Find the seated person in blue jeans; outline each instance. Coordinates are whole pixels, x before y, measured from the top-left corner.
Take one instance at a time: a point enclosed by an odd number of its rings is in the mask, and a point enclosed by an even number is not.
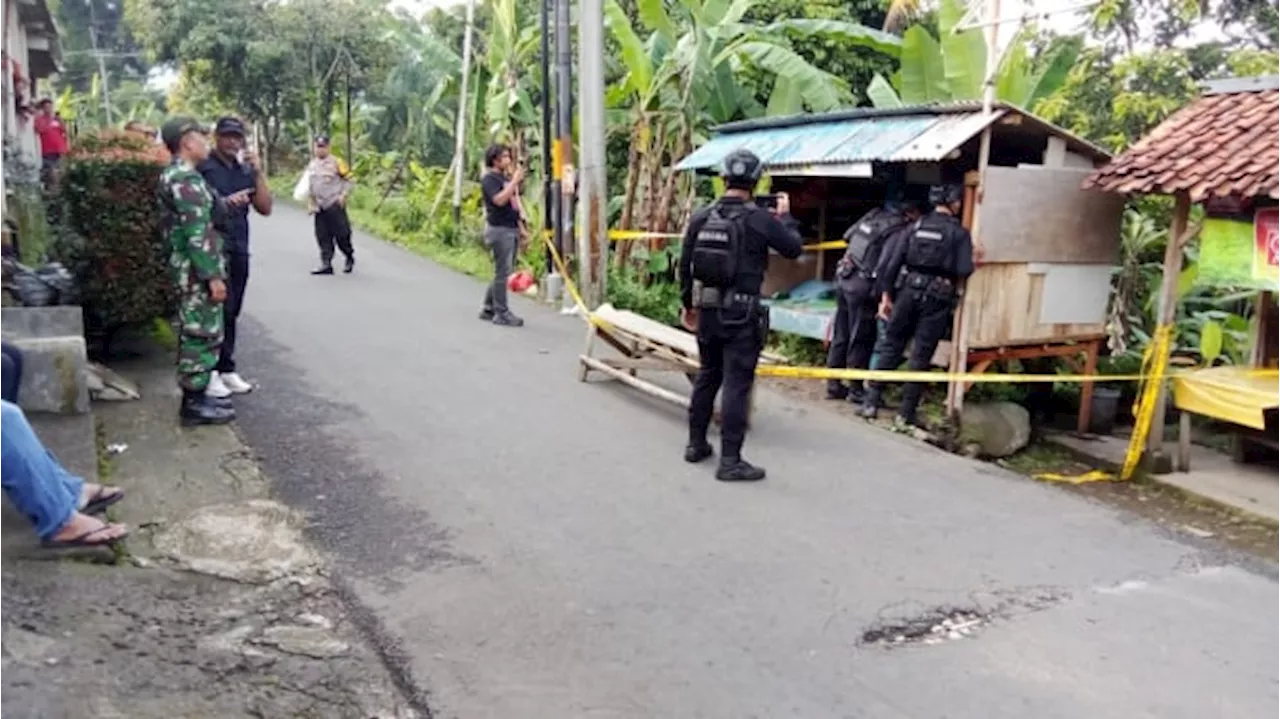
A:
[[[0,352],[3,364],[2,381],[0,381],[0,398],[7,402],[17,403],[17,398],[22,376],[23,360],[22,353],[17,347],[6,342],[0,342]]]
[[[123,525],[107,523],[93,516],[123,498],[123,490],[87,483],[67,472],[37,438],[21,409],[8,401],[1,401],[0,406],[0,478],[5,493],[21,513],[28,517],[44,545],[52,548],[108,546],[124,538],[128,531]]]

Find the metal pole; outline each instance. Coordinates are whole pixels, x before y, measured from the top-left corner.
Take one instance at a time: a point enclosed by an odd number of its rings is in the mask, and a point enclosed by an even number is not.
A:
[[[472,38],[474,23],[475,0],[468,0],[466,8],[462,63],[461,82],[456,120],[454,161],[456,168],[452,207],[452,215],[455,223],[460,222],[463,178],[465,168],[466,120],[467,95],[471,56]]]
[[[570,22],[570,0],[555,0],[555,41],[557,108],[557,135],[553,157],[553,176],[558,186],[564,176],[563,171],[572,146],[572,122],[573,112]],[[554,238],[556,249],[563,257],[566,253],[565,229],[572,203],[566,201],[561,192],[555,192],[557,203]],[[600,63],[600,56],[592,60]]]
[[[352,102],[351,79],[351,58],[348,57],[345,76],[346,81],[345,85],[346,101],[346,161],[349,167],[354,165],[355,160],[353,153],[352,128]]]
[[[541,230],[544,234],[552,230],[554,225],[553,212],[554,205],[552,175],[552,90],[550,74],[550,14],[549,3],[553,0],[540,0],[540,68],[541,90],[541,138],[543,193],[543,219]],[[548,277],[545,288],[547,300],[551,302],[558,300],[561,290],[561,279],[554,264],[550,250],[547,250],[545,259]]]
[[[99,49],[96,14],[93,0],[88,0],[90,15],[90,24],[89,28],[92,50],[96,58],[100,77],[104,113],[108,125],[114,125],[114,115],[109,92],[109,81],[105,61],[105,53]]]
[[[603,0],[579,0],[580,134],[579,186],[582,190],[582,233],[584,249],[580,258],[587,303],[593,308],[603,303],[608,262],[605,119],[605,92],[604,63],[599,61],[604,55]]]

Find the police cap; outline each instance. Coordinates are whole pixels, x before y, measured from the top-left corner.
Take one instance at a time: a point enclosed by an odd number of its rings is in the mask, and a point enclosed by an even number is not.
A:
[[[763,167],[761,160],[753,153],[745,149],[739,149],[729,153],[723,160],[722,177],[729,186],[744,186],[751,189],[761,179]]]
[[[949,205],[963,200],[963,188],[958,185],[948,184],[932,186],[929,191],[929,201],[931,205],[936,206]]]
[[[171,153],[177,152],[183,138],[188,134],[193,132],[206,133],[206,128],[193,118],[184,116],[178,116],[170,119],[162,125],[160,132],[162,142]]]
[[[243,122],[239,118],[227,116],[217,120],[215,127],[215,134],[220,136],[224,135],[228,135],[244,137],[246,133],[246,129]]]

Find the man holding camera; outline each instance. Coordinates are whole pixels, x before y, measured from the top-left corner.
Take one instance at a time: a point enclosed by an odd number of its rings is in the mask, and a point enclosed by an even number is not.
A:
[[[237,323],[248,281],[250,260],[248,211],[251,206],[262,216],[270,215],[273,205],[273,198],[255,154],[246,148],[244,124],[238,118],[224,116],[215,124],[215,145],[208,158],[197,166],[206,183],[223,202],[214,218],[215,229],[222,235],[227,267],[227,297],[223,304],[224,320],[224,337],[218,361],[206,391],[211,397],[223,398],[252,391],[253,386],[238,374],[234,357],[237,333]]]
[[[522,215],[519,203],[519,188],[524,176],[524,168],[514,164],[510,149],[503,145],[493,145],[486,150],[485,157],[486,170],[481,182],[486,221],[483,239],[485,245],[492,252],[494,265],[494,279],[485,294],[480,319],[500,326],[521,327],[524,321],[509,310],[507,292],[507,280],[512,271],[521,242]]]
[[[755,481],[765,478],[765,470],[745,461],[740,454],[746,430],[749,399],[755,377],[755,369],[768,334],[768,311],[759,300],[770,249],[792,260],[801,254],[803,241],[790,214],[790,200],[786,194],[755,198],[754,191],[762,176],[763,162],[746,149],[732,152],[724,160],[722,174],[727,190],[714,204],[695,213],[685,231],[679,268],[682,300],[682,325],[697,333],[700,362],[689,407],[689,441],[684,454],[685,461],[696,464],[710,457],[714,452],[707,440],[716,395],[723,385],[721,442],[721,456],[716,478],[722,481]]]

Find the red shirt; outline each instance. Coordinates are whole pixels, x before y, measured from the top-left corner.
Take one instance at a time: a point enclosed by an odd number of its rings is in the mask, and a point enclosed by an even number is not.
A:
[[[34,121],[34,128],[40,139],[42,155],[65,155],[68,151],[69,147],[64,124],[60,119],[53,115],[39,114]]]

